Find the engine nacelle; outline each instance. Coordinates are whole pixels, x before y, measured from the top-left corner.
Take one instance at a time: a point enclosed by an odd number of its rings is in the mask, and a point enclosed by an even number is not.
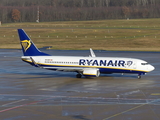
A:
[[[87,77],[99,77],[100,74],[99,69],[95,68],[85,68],[83,71],[83,75]]]

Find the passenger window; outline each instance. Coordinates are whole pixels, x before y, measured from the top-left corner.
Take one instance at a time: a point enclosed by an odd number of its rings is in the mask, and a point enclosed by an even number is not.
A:
[[[148,63],[141,63],[141,65],[148,65]]]

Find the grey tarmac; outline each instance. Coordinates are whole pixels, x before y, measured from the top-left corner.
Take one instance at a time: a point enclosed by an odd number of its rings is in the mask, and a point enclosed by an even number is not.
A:
[[[127,74],[122,75],[120,74],[102,74],[97,78],[86,78],[84,77],[80,79],[75,78],[76,73],[70,72],[61,72],[51,71],[33,67],[28,64],[23,62],[20,58],[22,54],[21,50],[1,49],[0,54],[0,120],[160,120],[160,73],[159,75],[160,67],[160,52],[141,52],[119,51],[104,51],[96,50],[95,53],[97,56],[112,57],[121,57],[138,58],[147,61],[155,67],[155,70],[142,77],[141,79],[137,79],[137,75]],[[81,50],[83,51],[75,50],[48,50],[42,49],[42,51],[53,55],[58,55],[89,56],[89,50]]]

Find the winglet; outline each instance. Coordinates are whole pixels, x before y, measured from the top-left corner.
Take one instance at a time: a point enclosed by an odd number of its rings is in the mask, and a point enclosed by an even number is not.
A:
[[[90,49],[91,57],[96,57],[96,56],[93,50],[92,49],[91,47]]]

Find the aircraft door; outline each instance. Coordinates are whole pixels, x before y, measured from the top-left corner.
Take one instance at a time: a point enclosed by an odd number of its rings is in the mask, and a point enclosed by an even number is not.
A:
[[[133,69],[136,69],[136,61],[134,61],[133,64]]]
[[[41,63],[41,59],[39,57],[37,60],[37,64]]]

